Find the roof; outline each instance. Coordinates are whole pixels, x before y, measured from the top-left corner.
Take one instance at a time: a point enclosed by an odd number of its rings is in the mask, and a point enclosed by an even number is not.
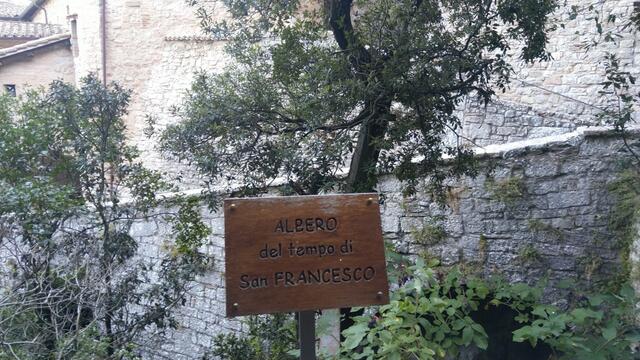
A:
[[[17,21],[0,21],[0,39],[35,39],[63,33],[64,31],[63,26],[59,25],[51,24],[36,23]]]
[[[70,42],[71,35],[68,33],[64,33],[62,34],[57,34],[39,39],[31,41],[26,42],[21,44],[6,48],[0,50],[0,59],[3,59],[20,54],[38,49],[59,43],[66,42]]]
[[[0,1],[0,19],[18,19],[25,9],[25,7],[10,2],[4,1]]]

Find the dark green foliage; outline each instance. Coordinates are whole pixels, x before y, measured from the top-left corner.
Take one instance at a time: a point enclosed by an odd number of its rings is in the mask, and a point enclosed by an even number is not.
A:
[[[463,275],[458,270],[451,271],[446,275],[437,273],[420,258],[416,263],[403,268],[405,280],[397,290],[393,292],[390,304],[379,308],[376,313],[354,317],[355,325],[343,332],[346,338],[342,347],[342,355],[349,359],[409,359],[412,355],[420,359],[442,359],[448,354],[453,355],[457,354],[461,346],[475,345],[483,349],[488,347],[488,338],[483,328],[469,317],[470,312],[477,309],[480,300],[486,298],[490,290],[485,283],[470,280],[465,289],[462,281]],[[359,347],[363,351],[354,351]]]
[[[183,254],[196,253],[201,242],[205,238],[210,235],[211,231],[200,218],[201,199],[197,197],[192,197],[184,199],[176,217],[172,219],[176,245],[178,254]]]
[[[138,160],[137,150],[125,143],[125,128],[123,120],[129,101],[129,93],[116,84],[103,86],[94,75],[83,79],[80,89],[60,82],[53,83],[47,91],[34,91],[19,100],[0,96],[0,249],[8,266],[0,268],[0,274],[3,278],[0,301],[0,358],[60,359],[123,359],[136,357],[135,342],[143,330],[153,327],[159,330],[176,324],[171,312],[184,301],[188,283],[206,267],[207,259],[197,251],[208,233],[191,199],[179,199],[161,203],[156,194],[171,189],[158,173],[145,169]],[[138,241],[130,235],[130,228],[135,221],[154,222],[156,218],[176,223],[174,231],[178,251],[167,254],[152,264],[138,258]]]
[[[609,228],[614,233],[617,240],[617,248],[620,249],[620,257],[622,261],[622,270],[619,275],[619,278],[614,282],[618,285],[631,277],[636,280],[638,274],[632,274],[633,266],[630,257],[631,248],[637,236],[637,230],[636,226],[638,222],[640,211],[640,174],[635,167],[631,167],[623,172],[616,181],[612,182],[609,186],[609,190],[615,197],[616,203],[610,216]]]
[[[556,353],[556,359],[615,360],[636,359],[632,346],[640,340],[640,330],[637,324],[638,311],[636,307],[638,300],[635,291],[630,284],[625,284],[618,293],[605,293],[586,296],[580,303],[568,311],[561,311],[557,307],[539,304],[535,305],[525,319],[529,324],[514,332],[513,339],[517,342],[529,341],[533,347],[540,342],[544,342],[553,348]]]
[[[604,292],[587,295],[573,285],[570,298],[579,299],[562,309],[546,303],[542,284],[534,287],[522,283],[510,284],[497,278],[484,280],[473,275],[465,275],[457,268],[441,268],[436,261],[428,264],[419,258],[414,263],[397,256],[390,256],[390,278],[398,282],[399,288],[393,292],[390,304],[365,311],[365,315],[356,317],[354,326],[344,331],[343,357],[350,359],[444,359],[457,354],[464,348],[475,347],[479,358],[497,360],[520,359],[632,359],[634,355],[631,345],[637,341],[640,334],[636,321],[638,311],[635,307],[638,298],[628,283],[617,293]],[[509,328],[498,329],[494,326],[497,321]],[[498,314],[504,318],[492,317]]]
[[[265,316],[251,316],[244,319],[244,325],[248,328],[245,333],[237,334],[231,333],[218,335],[214,340],[213,348],[209,354],[205,356],[206,360],[210,356],[227,360],[243,360],[247,359],[258,360],[279,360],[296,359],[296,356],[291,355],[298,346],[295,328],[295,322],[292,316],[285,314],[277,314]]]
[[[370,191],[376,187],[378,174],[392,172],[406,182],[408,192],[413,192],[419,179],[430,177],[435,185],[447,177],[472,173],[470,152],[458,142],[444,144],[444,134],[459,131],[460,123],[453,111],[465,96],[478,96],[487,101],[497,89],[504,88],[509,80],[508,50],[510,40],[522,41],[521,60],[530,61],[549,58],[546,49],[547,16],[557,7],[554,0],[512,0],[497,2],[478,0],[451,1],[379,0],[331,0],[305,8],[297,1],[230,0],[221,2],[230,9],[231,18],[222,22],[214,20],[215,10],[207,1],[189,0],[198,9],[204,28],[210,33],[230,40],[227,50],[234,60],[223,73],[200,73],[182,106],[176,110],[184,122],[167,129],[162,136],[163,150],[195,165],[206,177],[209,184],[229,183],[240,186],[243,193],[251,194],[262,191],[276,180],[284,182],[288,193],[311,194],[338,188],[354,192]],[[442,155],[451,155],[455,160],[445,161]]]

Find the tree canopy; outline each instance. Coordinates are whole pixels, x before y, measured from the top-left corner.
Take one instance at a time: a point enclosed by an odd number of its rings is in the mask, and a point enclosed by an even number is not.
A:
[[[131,93],[116,84],[105,86],[93,75],[82,80],[79,88],[57,81],[46,90],[35,90],[18,99],[0,95],[0,269],[0,359],[112,359],[135,358],[135,345],[144,331],[152,328],[159,331],[176,324],[173,310],[184,302],[189,282],[206,268],[208,258],[197,251],[209,231],[199,217],[199,200],[180,198],[162,203],[157,194],[171,189],[158,173],[145,169],[140,162],[136,148],[125,144],[124,118]],[[158,259],[144,259],[138,251],[139,239],[134,239],[130,231],[134,223],[161,220],[173,225],[166,253],[158,255]]]
[[[206,176],[209,185],[233,184],[250,193],[262,190],[274,182],[284,183],[286,191],[299,194],[313,194],[330,188],[358,192],[374,190],[380,173],[395,173],[412,191],[417,179],[431,177],[436,184],[448,176],[469,172],[470,153],[456,135],[461,125],[454,111],[465,96],[477,96],[487,101],[494,93],[508,84],[512,60],[529,62],[548,59],[547,34],[551,27],[547,17],[556,7],[555,0],[466,0],[444,1],[407,0],[327,0],[319,2],[253,0],[224,0],[224,9],[214,8],[207,1],[189,0],[198,9],[205,31],[228,40],[227,52],[233,59],[224,71],[199,73],[182,106],[175,109],[184,121],[167,129],[162,136],[163,150],[195,165]],[[453,166],[444,166],[443,155],[454,158]],[[224,10],[227,16],[216,18]]]

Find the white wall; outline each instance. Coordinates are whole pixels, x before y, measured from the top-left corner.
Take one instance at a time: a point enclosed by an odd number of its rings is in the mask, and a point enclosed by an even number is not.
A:
[[[73,59],[69,45],[66,43],[51,46],[33,51],[33,55],[20,55],[3,60],[0,66],[0,85],[11,84],[16,85],[17,95],[23,94],[30,87],[46,86],[55,80],[61,80],[73,83],[75,80]],[[0,88],[0,91],[4,91],[4,88]]]

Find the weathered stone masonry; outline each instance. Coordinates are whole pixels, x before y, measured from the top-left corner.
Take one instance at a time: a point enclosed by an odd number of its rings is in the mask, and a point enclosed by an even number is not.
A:
[[[459,114],[464,124],[462,130],[463,141],[476,146],[485,146],[495,144],[502,144],[566,133],[576,130],[580,126],[594,125],[595,117],[585,116],[578,116],[558,112],[546,111],[537,111],[534,107],[508,101],[496,100],[486,105],[470,97],[462,104]]]
[[[453,189],[448,197],[448,206],[443,208],[433,202],[427,194],[420,194],[414,199],[403,199],[396,182],[389,179],[380,186],[387,198],[383,212],[386,236],[403,244],[415,243],[417,231],[427,224],[438,223],[438,217],[443,217],[442,223],[447,235],[446,240],[426,247],[429,253],[441,259],[445,265],[464,262],[480,262],[486,274],[498,272],[515,281],[531,281],[548,271],[552,280],[583,278],[588,275],[583,268],[587,259],[598,256],[603,274],[610,274],[616,271],[619,260],[608,225],[610,210],[615,202],[608,192],[608,185],[623,171],[621,166],[629,155],[621,141],[607,133],[586,133],[568,141],[554,142],[534,147],[525,146],[514,150],[487,155],[482,160],[483,172],[474,179],[465,179],[453,184]],[[524,249],[532,249],[540,255],[537,259],[522,258]]]
[[[552,282],[564,279],[589,280],[591,273],[612,274],[616,272],[620,259],[608,226],[610,210],[615,203],[606,186],[616,179],[629,155],[621,141],[609,131],[580,131],[561,138],[547,138],[543,145],[533,146],[524,145],[511,150],[481,155],[482,173],[474,179],[469,178],[453,183],[447,207],[442,207],[431,200],[428,194],[421,193],[411,199],[402,196],[400,183],[392,177],[385,177],[378,186],[385,199],[382,207],[383,229],[386,239],[397,243],[406,250],[415,251],[425,250],[442,259],[443,264],[474,263],[487,274],[501,274],[513,281],[531,281],[548,274]],[[148,359],[200,359],[210,346],[213,337],[219,333],[239,329],[239,322],[224,318],[223,240],[224,226],[222,216],[202,208],[213,232],[205,251],[216,258],[216,267],[206,276],[197,280],[187,305],[180,309],[181,328],[171,333],[159,343],[148,347]],[[162,242],[169,238],[166,225],[153,223],[139,223],[132,230],[148,257],[157,258],[162,250]],[[446,232],[446,237],[430,245],[415,245],[420,229],[440,223]],[[508,185],[522,190],[511,194],[502,187]],[[632,146],[640,146],[640,142],[636,137]]]

